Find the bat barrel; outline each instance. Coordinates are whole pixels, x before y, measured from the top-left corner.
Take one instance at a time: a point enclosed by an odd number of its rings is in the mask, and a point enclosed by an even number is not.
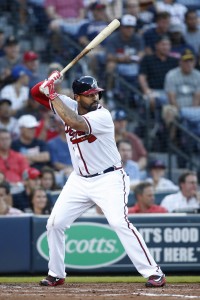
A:
[[[119,20],[115,19],[107,26],[91,41],[76,57],[60,72],[61,74],[62,75],[74,65],[83,57],[90,51],[97,46],[105,39],[115,30],[120,26],[120,24]]]

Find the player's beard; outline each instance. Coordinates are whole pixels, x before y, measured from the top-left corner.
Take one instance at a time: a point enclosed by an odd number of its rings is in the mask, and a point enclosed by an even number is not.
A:
[[[97,101],[92,102],[90,105],[84,104],[86,103],[81,103],[81,105],[85,111],[86,110],[88,112],[95,111],[98,107],[99,102]]]
[[[93,111],[95,111],[98,107],[99,102],[98,101],[94,101],[96,102],[91,103],[88,108],[88,112]]]

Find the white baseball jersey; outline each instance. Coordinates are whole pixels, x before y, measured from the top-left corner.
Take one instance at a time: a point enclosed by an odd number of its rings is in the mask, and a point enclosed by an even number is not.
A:
[[[83,176],[95,174],[105,170],[106,169],[113,166],[119,167],[121,164],[121,158],[117,148],[114,137],[114,126],[110,112],[99,104],[97,110],[89,112],[82,116],[85,120],[88,126],[88,133],[86,134],[83,132],[75,130],[67,125],[65,125],[66,138],[67,140],[71,156],[73,166],[76,173]],[[59,95],[59,97],[62,101],[66,105],[73,110],[77,112],[77,102],[68,97],[64,95]]]
[[[130,187],[130,182],[129,178],[121,166],[121,158],[116,146],[114,135],[114,125],[109,111],[99,105],[97,109],[82,116],[85,120],[88,126],[88,134],[78,131],[65,125],[66,136],[75,172],[71,173],[62,190],[54,206],[47,223],[47,234],[50,257],[49,258],[49,270],[48,274],[54,277],[63,278],[66,276],[64,260],[65,254],[65,245],[64,232],[65,228],[70,228],[71,224],[90,208],[95,204],[100,207],[112,229],[114,229],[124,247],[127,254],[139,272],[146,278],[152,275],[157,275],[162,276],[162,271],[154,260],[146,245],[142,236],[133,225],[129,221],[127,217],[127,204]],[[74,111],[78,113],[78,103],[65,95],[59,95],[59,98],[69,107]],[[38,85],[33,91],[36,100],[38,101],[39,97],[38,92]],[[49,100],[50,108],[56,113],[52,104]],[[44,105],[44,99],[40,102]],[[110,169],[108,171],[103,173],[106,169]],[[115,166],[117,168],[110,168]]]

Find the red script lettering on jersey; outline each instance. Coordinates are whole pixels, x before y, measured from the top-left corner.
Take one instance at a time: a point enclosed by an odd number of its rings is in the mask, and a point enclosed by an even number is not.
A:
[[[72,143],[73,144],[77,144],[86,140],[89,142],[87,143],[91,143],[93,142],[97,139],[94,135],[90,134],[89,135],[85,135],[85,132],[81,131],[77,131],[68,126],[65,126],[65,131],[66,135],[68,132],[69,136],[71,136],[70,140]]]

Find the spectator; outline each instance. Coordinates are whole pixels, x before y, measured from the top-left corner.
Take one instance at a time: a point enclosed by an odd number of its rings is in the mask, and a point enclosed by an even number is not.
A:
[[[55,191],[60,189],[56,183],[55,170],[50,167],[46,166],[41,169],[41,185],[43,189],[47,192]]]
[[[30,115],[34,116],[37,120],[40,120],[42,118],[44,110],[45,111],[47,110],[41,105],[35,101],[33,99],[30,92],[29,93],[28,100],[25,105],[21,109],[17,110],[15,117],[18,119],[22,116],[25,115]]]
[[[37,83],[43,80],[43,79],[39,72],[39,56],[36,52],[32,51],[25,51],[23,55],[23,65],[30,71],[29,78],[30,78],[29,83],[29,87],[31,88]]]
[[[187,171],[183,173],[182,173],[179,178],[179,183],[180,191],[174,194],[166,196],[162,201],[161,204],[164,207],[170,212],[180,212],[189,211],[193,209],[199,209],[200,207],[200,201],[198,191],[198,181],[196,173],[191,171]]]
[[[108,25],[108,22],[106,12],[106,5],[101,3],[97,1],[97,2],[92,3],[89,7],[89,8],[92,13],[92,15],[91,20],[89,20],[84,24],[80,27],[77,38],[80,44],[83,48],[87,46],[89,42],[93,40],[96,36],[98,34]]]
[[[146,23],[146,22],[143,21],[140,16],[140,4],[139,0],[126,0],[124,5],[125,7],[125,14],[131,15],[135,17],[136,19],[136,24],[135,29],[139,34],[143,34],[143,28]]]
[[[0,173],[0,183],[4,182],[5,180],[6,182],[5,177],[5,176],[3,172],[1,170]]]
[[[171,22],[175,21],[178,19],[180,23],[184,24],[184,16],[187,11],[187,7],[179,2],[178,4],[176,0],[164,0],[162,1],[156,1],[156,8],[158,12],[167,12],[170,14],[171,18]]]
[[[26,105],[29,95],[29,87],[28,89],[30,71],[26,68],[22,66],[15,66],[12,70],[12,77],[14,81],[13,83],[5,85],[2,89],[0,93],[1,98],[6,98],[10,100],[12,104],[11,109],[12,107],[12,114],[15,115],[17,111],[18,110]]]
[[[88,19],[92,19],[92,15],[90,10],[91,4],[96,3],[102,4],[106,6],[106,10],[107,20],[110,21],[111,21],[116,18],[119,19],[121,18],[123,10],[123,1],[119,0],[102,0],[98,1],[92,0],[84,0],[84,4],[86,8],[86,16]]]
[[[144,170],[146,166],[147,162],[147,153],[142,142],[138,136],[131,132],[128,132],[127,128],[128,124],[128,118],[127,114],[124,110],[120,109],[116,109],[118,110],[113,110],[111,113],[114,122],[115,128],[115,138],[116,142],[123,139],[129,140],[131,142],[133,154],[132,152],[132,160],[138,163],[140,170]]]
[[[12,216],[16,216],[24,214],[23,213],[22,211],[16,208],[15,208],[8,204],[8,202],[10,198],[11,197],[9,184],[5,182],[1,182],[0,185],[0,215]]]
[[[12,105],[11,101],[8,99],[1,99],[0,102],[0,129],[5,129],[11,133],[12,140],[16,139],[17,138],[19,134],[19,130],[17,128],[17,119],[14,117],[12,117],[11,105]]]
[[[120,0],[114,0],[116,1],[110,0],[112,1],[108,0],[101,0],[101,4],[102,3],[106,5],[106,13],[109,19],[109,21],[111,21],[116,18],[119,19],[121,18],[123,10],[123,2]]]
[[[5,54],[4,48],[5,38],[5,34],[3,29],[1,27],[0,30],[0,57],[3,57]]]
[[[6,198],[6,203],[10,206],[12,207],[13,205],[13,198],[11,192],[12,185],[8,182],[6,181],[5,176],[3,172],[0,172],[0,184],[2,183],[8,186],[9,192],[9,193]]]
[[[184,34],[185,41],[194,49],[195,53],[195,55],[199,55],[200,53],[200,29],[198,19],[198,14],[196,10],[188,10],[185,15],[185,24],[186,26]]]
[[[116,72],[123,77],[131,80],[132,84],[137,84],[137,79],[139,68],[139,64],[140,60],[143,55],[144,46],[142,37],[135,33],[136,19],[133,15],[123,15],[121,19],[121,25],[118,31],[113,34],[109,39],[106,45],[107,59],[106,67],[107,77],[106,83],[107,85],[107,96],[110,96],[114,87],[114,78],[113,74]]]
[[[13,206],[27,213],[31,211],[31,201],[30,197],[34,189],[37,188],[41,187],[41,175],[40,171],[34,168],[27,168],[23,173],[23,182],[24,190],[20,192],[13,194]]]
[[[117,147],[121,156],[123,167],[127,174],[129,175],[131,187],[132,189],[140,180],[140,171],[138,163],[134,162],[132,159],[132,144],[127,140],[119,140],[117,143]]]
[[[130,207],[128,208],[128,212],[129,214],[134,213],[165,213],[169,212],[163,207],[159,205],[154,204],[155,198],[153,185],[151,183],[147,182],[142,182],[135,186],[134,192],[136,200],[136,204],[132,207]]]
[[[90,11],[92,12],[92,16],[91,20],[89,20],[81,26],[77,34],[77,39],[82,48],[85,48],[89,43],[91,41],[108,25],[108,18],[106,14],[106,5],[102,4],[99,2],[95,2],[90,5]],[[101,44],[96,47],[92,51],[88,53],[89,57],[89,67],[94,77],[99,75],[99,66],[100,64],[104,66],[105,66],[105,46],[107,42],[106,38]]]
[[[43,37],[46,33],[47,34],[48,23],[48,19],[44,8],[44,1],[46,0],[28,0],[28,11],[30,15],[31,13],[32,18],[29,18],[29,26],[34,27],[35,32],[36,30],[37,35],[42,35]]]
[[[169,101],[170,105],[164,107],[163,113],[163,117],[167,125],[171,123],[178,114],[179,114],[180,110],[183,115],[189,113],[192,119],[192,113],[200,104],[200,84],[199,86],[200,78],[200,72],[195,69],[195,57],[193,52],[189,49],[185,49],[182,54],[180,59],[180,63],[178,67],[171,70],[166,74],[165,83],[165,90],[168,96]]]
[[[145,23],[147,28],[153,26],[155,22],[156,10],[155,5],[155,1],[153,0],[139,0],[140,6],[140,19]]]
[[[36,129],[35,133],[35,137],[46,142],[57,136],[58,136],[59,132],[57,126],[56,115],[51,111],[47,110],[43,110],[43,115],[40,120]]]
[[[166,178],[165,177],[165,171],[166,167],[163,161],[162,161],[158,159],[151,159],[149,163],[149,167],[150,177],[146,179],[149,182],[153,185],[155,193],[156,192],[167,192],[167,191],[171,192],[178,191],[179,189],[179,187],[175,185],[172,181]]]
[[[4,173],[6,181],[8,181],[11,185],[16,186],[21,184],[23,180],[22,175],[25,169],[27,169],[29,166],[28,162],[25,156],[18,152],[14,151],[11,149],[11,145],[12,141],[10,132],[9,132],[5,129],[0,129],[0,171]]]
[[[77,1],[70,0],[66,1],[58,0],[45,0],[44,3],[45,10],[49,20],[50,21],[49,26],[50,30],[54,32],[59,32],[61,29],[65,32],[71,35],[76,35],[81,24],[83,24],[85,16],[85,10],[83,0],[75,0]]]
[[[30,165],[35,168],[40,170],[42,167],[48,164],[50,160],[50,156],[48,150],[47,144],[43,141],[36,138],[35,137],[35,132],[37,125],[38,127],[38,122],[34,116],[30,115],[25,115],[21,117],[20,117],[18,121],[18,125],[20,130],[20,133],[19,138],[12,143],[12,149],[21,153],[28,159]]]
[[[48,215],[50,214],[52,209],[50,200],[49,200],[46,192],[43,188],[39,187],[40,188],[35,188],[32,192],[30,196],[31,205],[31,209],[34,214],[39,215]]]
[[[179,23],[172,23],[170,26],[169,31],[169,35],[171,43],[171,49],[170,56],[175,58],[180,59],[181,55],[181,54],[185,48],[189,48],[190,47],[189,44],[187,44],[183,36],[183,30],[184,32],[183,25]]]
[[[164,81],[166,73],[170,70],[176,67],[178,63],[175,58],[169,56],[171,49],[171,44],[169,38],[166,36],[160,36],[156,42],[155,49],[155,54],[149,55],[145,55],[141,62],[139,78],[140,87],[144,96],[150,103],[153,112],[156,106],[159,107],[163,105],[168,103],[167,95],[164,90]]]
[[[170,14],[166,12],[159,12],[161,13],[157,13],[156,20],[156,27],[153,27],[146,30],[144,34],[145,48],[145,53],[148,54],[153,54],[156,50],[156,43],[160,37],[164,36],[162,35],[167,35],[169,30],[170,24]]]
[[[56,172],[56,181],[59,186],[62,187],[65,183],[71,173],[73,169],[70,155],[68,145],[66,142],[66,134],[63,128],[63,124],[62,124],[61,120],[57,120],[57,128],[59,131],[59,135],[47,142],[50,155],[50,159],[53,167]]]
[[[13,67],[21,63],[20,49],[20,45],[19,42],[15,36],[11,35],[6,38],[4,47],[5,55],[0,58],[0,80],[1,82],[11,75],[11,71]]]

